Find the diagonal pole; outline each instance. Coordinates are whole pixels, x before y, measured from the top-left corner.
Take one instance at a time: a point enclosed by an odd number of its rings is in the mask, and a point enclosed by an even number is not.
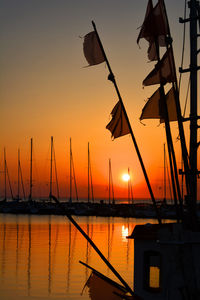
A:
[[[108,69],[110,73],[108,77],[109,80],[113,82],[114,86],[118,96],[120,103],[126,119],[130,132],[135,148],[137,154],[147,185],[152,201],[154,206],[159,224],[161,224],[161,219],[160,214],[158,208],[156,204],[155,198],[151,187],[147,173],[144,165],[143,160],[140,153],[136,140],[131,127],[129,119],[124,106],[123,101],[120,94],[115,78],[107,58],[102,44],[95,25],[94,21],[92,21],[92,24],[97,37],[98,42],[104,56]]]
[[[120,281],[127,290],[133,297],[134,293],[133,291],[121,276],[117,271],[106,258],[99,249],[89,236],[86,233],[79,225],[69,213],[64,205],[53,195],[52,194],[52,199],[58,204],[61,209],[61,210],[65,212],[65,215],[70,221],[79,231],[86,239],[97,253],[101,258],[104,262],[114,274]]]

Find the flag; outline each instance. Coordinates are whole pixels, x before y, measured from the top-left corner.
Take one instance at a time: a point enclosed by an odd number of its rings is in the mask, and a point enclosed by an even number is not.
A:
[[[125,116],[124,112],[122,108],[122,105],[119,100],[116,105],[114,107],[111,113],[112,118],[111,120],[106,127],[107,129],[111,131],[113,139],[130,133],[130,130]]]
[[[164,122],[164,111],[163,107],[162,102],[160,99],[161,97],[160,92],[160,88],[158,88],[155,93],[151,96],[145,105],[142,111],[142,113],[140,117],[140,120],[147,119],[160,119],[160,123]],[[165,97],[167,106],[168,114],[169,121],[177,121],[177,115],[175,99],[175,94],[173,86],[166,95]]]
[[[148,57],[150,61],[157,60],[157,53],[156,48],[155,41],[157,41],[159,46],[162,47],[166,46],[165,36],[169,35],[169,34],[167,17],[165,11],[164,5],[162,0],[159,0],[156,6],[154,7],[153,8],[152,0],[149,0],[147,7],[147,8],[144,21],[141,27],[141,29],[137,39],[137,44],[141,38],[145,38],[149,43],[148,53]]]
[[[90,66],[99,64],[105,61],[105,59],[102,51],[98,41],[97,36],[95,31],[93,31],[84,36],[84,40],[83,47],[84,55]]]
[[[91,274],[85,285],[86,286],[87,286],[89,290],[88,290],[90,298],[93,300],[99,300],[106,299],[115,300],[119,300],[122,298],[119,296],[124,296],[127,292],[125,288],[116,282],[107,277],[95,270]]]
[[[173,56],[171,48],[168,48],[168,49],[165,53],[160,61],[156,64],[154,68],[143,81],[143,85],[146,86],[157,84],[165,84],[168,82],[175,82],[176,76],[174,67],[174,63]]]

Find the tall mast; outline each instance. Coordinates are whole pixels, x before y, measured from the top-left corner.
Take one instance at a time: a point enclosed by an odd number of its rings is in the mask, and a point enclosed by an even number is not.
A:
[[[192,0],[188,3],[190,10],[190,100],[190,146],[189,157],[191,169],[191,176],[192,192],[191,190],[192,206],[195,211],[197,199],[197,143],[197,53],[198,55],[197,46],[197,20],[198,22],[197,9],[198,3],[196,0]]]
[[[76,181],[75,172],[74,162],[73,161],[72,146],[71,137],[70,140],[70,195],[69,202],[72,202],[72,179],[74,180],[74,184],[76,196],[76,200],[78,201],[78,193]]]
[[[90,161],[89,146],[89,141],[88,144],[88,202],[90,202],[90,166],[89,163],[90,165]]]
[[[53,154],[53,136],[51,136],[51,150],[50,165],[50,187],[49,198],[51,202],[52,196],[52,168]]]
[[[55,171],[56,183],[57,190],[57,194],[58,200],[60,198],[59,191],[58,177],[57,174],[56,160],[55,153],[55,148],[53,144],[53,150],[52,148],[53,153],[54,167]]]
[[[20,195],[20,149],[18,149],[18,188],[17,197],[19,201]]]
[[[111,202],[111,192],[112,194],[112,202],[114,205],[114,192],[113,183],[112,174],[111,163],[111,159],[109,159],[109,205]]]
[[[30,161],[30,190],[29,197],[29,201],[32,201],[32,158],[33,144],[33,140],[31,137],[31,146]]]
[[[90,186],[91,188],[91,196],[93,203],[94,201],[94,195],[93,190],[92,175],[91,166],[90,157],[89,142],[88,143],[88,203],[90,200]]]
[[[109,158],[109,205],[111,202],[111,186],[110,188],[111,184],[111,161]]]
[[[128,173],[129,177],[128,184],[128,202],[130,205],[130,199],[132,204],[133,204],[133,194],[132,185],[130,173],[130,169],[128,167]]]
[[[188,72],[190,73],[190,115],[188,119],[190,120],[190,131],[189,152],[189,156],[190,170],[189,174],[190,178],[190,189],[191,191],[189,200],[190,204],[188,208],[190,216],[191,223],[195,226],[196,214],[197,192],[197,176],[199,173],[197,169],[197,152],[199,144],[197,141],[197,130],[199,127],[196,121],[200,118],[197,114],[197,72],[200,68],[197,64],[197,56],[199,52],[197,49],[197,37],[200,37],[197,33],[197,27],[199,19],[199,12],[200,8],[199,6],[199,2],[195,0],[191,0],[187,3],[190,10],[190,15],[188,19],[179,19],[180,23],[190,22],[190,66],[188,69],[184,69],[180,68],[179,70],[181,73]]]
[[[71,204],[72,200],[72,154],[71,141],[71,137],[70,139],[70,196],[69,201]]]
[[[6,157],[6,150],[4,147],[4,199],[6,202],[7,198],[7,177],[6,179],[7,174],[7,170]]]

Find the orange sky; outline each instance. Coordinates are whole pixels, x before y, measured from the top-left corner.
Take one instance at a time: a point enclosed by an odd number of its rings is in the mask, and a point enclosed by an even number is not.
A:
[[[163,145],[165,141],[163,125],[158,126],[158,121],[145,121],[146,127],[139,122],[139,118],[146,99],[156,90],[155,86],[142,89],[142,81],[153,67],[154,63],[148,63],[146,54],[147,46],[146,42],[141,40],[141,50],[136,43],[138,28],[143,22],[147,1],[143,0],[121,2],[117,1],[79,1],[68,2],[64,1],[29,1],[21,0],[16,2],[13,0],[8,2],[1,2],[0,7],[3,15],[0,21],[0,35],[2,43],[1,52],[1,113],[0,167],[3,171],[3,150],[6,146],[7,161],[14,192],[16,195],[17,167],[17,153],[19,146],[21,151],[21,162],[24,174],[24,180],[28,189],[30,153],[30,138],[33,137],[34,155],[33,167],[34,183],[34,193],[48,196],[49,182],[50,147],[50,137],[54,136],[54,142],[59,183],[62,197],[69,197],[69,138],[72,138],[73,155],[78,189],[80,197],[87,197],[87,143],[90,142],[91,159],[95,197],[108,197],[108,159],[111,158],[116,197],[127,197],[127,184],[121,180],[121,174],[130,168],[132,176],[133,188],[135,197],[149,197],[143,175],[130,136],[126,136],[112,141],[110,132],[105,128],[110,119],[110,112],[118,100],[112,83],[107,81],[108,71],[104,63],[95,67],[84,68],[87,64],[82,51],[83,36],[92,30],[91,19],[95,20],[100,36],[118,84],[139,147],[156,197],[163,196]],[[174,40],[175,53],[178,58],[177,69],[180,65],[180,61],[182,25],[178,24],[178,18],[183,15],[182,1],[175,2],[170,0],[165,2],[170,15],[171,30]],[[178,135],[177,124],[172,125],[178,164],[180,166],[180,152],[178,143],[176,139]],[[3,192],[3,176],[1,172],[1,196]],[[182,104],[185,100],[185,89],[183,89]],[[187,85],[186,79],[183,80],[183,88]]]

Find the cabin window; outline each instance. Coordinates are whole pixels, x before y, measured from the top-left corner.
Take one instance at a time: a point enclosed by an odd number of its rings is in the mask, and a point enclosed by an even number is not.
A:
[[[144,254],[144,288],[149,291],[154,292],[160,292],[161,288],[161,256],[159,252],[155,251],[146,251]]]

